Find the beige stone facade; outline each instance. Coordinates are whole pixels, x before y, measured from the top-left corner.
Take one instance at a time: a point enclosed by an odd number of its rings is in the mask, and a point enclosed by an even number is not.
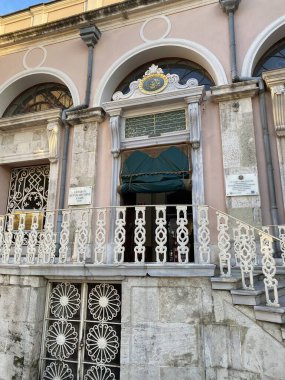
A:
[[[0,311],[0,380],[120,380],[285,380],[284,350],[285,328],[285,221],[284,202],[285,174],[284,112],[285,108],[285,7],[279,0],[173,0],[159,1],[59,0],[0,17]],[[265,68],[265,55],[280,58]]]

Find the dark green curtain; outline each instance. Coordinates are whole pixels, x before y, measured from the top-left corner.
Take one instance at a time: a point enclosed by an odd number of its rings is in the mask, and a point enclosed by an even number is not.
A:
[[[177,191],[180,190],[185,189],[185,179],[188,179],[190,175],[188,158],[186,154],[180,149],[175,146],[172,146],[161,153],[156,157],[151,157],[147,154],[141,151],[134,151],[126,160],[123,165],[121,176],[122,185],[121,190],[122,193],[151,193]]]

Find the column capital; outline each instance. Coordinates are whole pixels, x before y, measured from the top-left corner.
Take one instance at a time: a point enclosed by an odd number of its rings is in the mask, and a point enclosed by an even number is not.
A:
[[[283,69],[271,70],[273,71],[264,72],[262,75],[262,77],[266,84],[269,89],[270,87],[270,90],[279,86],[284,86],[285,80],[285,68],[281,68]]]
[[[70,114],[67,110],[67,121],[72,125],[78,124],[91,123],[95,122],[96,123],[102,123],[105,119],[105,115],[106,117],[105,111],[100,107],[93,107],[95,108],[81,109],[83,110],[71,111]]]
[[[211,88],[211,98],[210,96],[211,101],[219,103],[221,102],[253,97],[257,94],[259,90],[258,85],[258,80],[251,80],[249,81],[240,82],[228,85],[216,86]]]

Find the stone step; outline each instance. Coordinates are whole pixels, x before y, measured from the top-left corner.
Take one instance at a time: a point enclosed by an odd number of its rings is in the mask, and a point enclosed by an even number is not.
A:
[[[254,306],[255,314],[256,319],[262,321],[263,321],[280,324],[285,324],[285,297],[284,295],[279,298],[279,302],[280,306],[276,307],[274,306],[270,306],[260,305]],[[284,335],[283,339],[285,339],[285,330],[283,327],[282,336]]]
[[[237,289],[241,287],[242,285],[241,278],[239,277],[224,277],[220,276],[222,277],[212,277],[211,280],[212,289],[215,290],[228,290]]]
[[[258,281],[255,285],[255,289],[235,289],[231,290],[233,304],[240,305],[256,306],[259,305],[264,304],[266,303],[266,299],[263,281]],[[285,295],[285,285],[284,283],[280,283],[278,287],[278,291],[279,297],[281,297]]]
[[[231,277],[221,276],[217,277],[213,277],[211,278],[212,288],[214,290],[229,290],[238,289],[242,288],[242,282],[240,272],[234,270]],[[254,275],[254,283],[258,283],[257,282],[262,280],[263,279],[263,275],[259,273]],[[250,280],[246,279],[246,283],[250,282],[248,281]]]

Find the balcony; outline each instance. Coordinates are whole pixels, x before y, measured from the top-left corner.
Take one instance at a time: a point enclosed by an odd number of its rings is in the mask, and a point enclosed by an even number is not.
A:
[[[47,211],[44,215],[35,211],[0,216],[0,253],[1,257],[0,274],[43,275],[49,277],[95,277],[150,276],[186,277],[191,276],[214,276],[215,268],[219,267],[220,277],[217,281],[224,282],[225,286],[238,272],[243,290],[254,290],[254,275],[263,274],[267,306],[278,306],[278,276],[285,273],[285,226],[277,226],[273,229],[276,236],[271,233],[269,227],[256,228],[211,207],[186,205],[165,205],[151,206],[123,206],[104,208],[90,208]]]
[[[55,274],[60,269],[61,276],[84,275],[90,274],[98,276],[130,275],[134,276],[157,275],[177,276],[214,275],[215,265],[210,263],[210,244],[208,224],[207,208],[201,207],[193,209],[191,205],[184,205],[170,206],[162,205],[160,206],[137,206],[101,208],[91,208],[47,211],[43,219],[43,214],[37,211],[23,212],[0,216],[0,240],[1,272],[14,269],[12,273],[30,274],[37,273],[47,275],[51,273]],[[197,237],[193,225],[193,215],[198,213],[200,225],[197,228]],[[194,259],[194,251],[199,252],[199,258]]]

